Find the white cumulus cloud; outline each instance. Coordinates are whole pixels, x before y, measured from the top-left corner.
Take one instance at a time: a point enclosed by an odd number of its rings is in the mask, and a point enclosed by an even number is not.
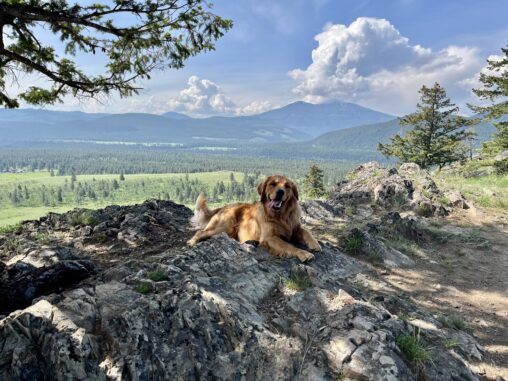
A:
[[[318,45],[312,52],[312,63],[305,69],[295,69],[288,73],[297,82],[294,93],[307,101],[317,103],[329,100],[342,100],[355,102],[390,113],[399,114],[413,111],[419,96],[417,91],[423,85],[431,85],[438,81],[447,91],[450,97],[466,98],[469,94],[460,82],[472,77],[484,65],[477,48],[450,46],[439,51],[412,44],[388,21],[383,19],[360,17],[348,26],[340,24],[327,24],[321,33],[315,36]]]
[[[234,112],[235,106],[232,100],[223,93],[218,85],[211,81],[206,79],[201,79],[196,76],[191,76],[188,80],[186,88],[180,92],[178,96],[169,100],[168,105],[172,110],[186,112],[199,115],[218,114],[229,114]]]
[[[243,107],[237,107],[235,111],[236,115],[252,115],[261,113],[270,110],[274,108],[274,105],[268,101],[254,101],[249,104]]]
[[[221,90],[220,86],[213,82],[207,79],[202,79],[196,76],[191,76],[188,80],[186,88],[180,91],[179,95],[171,99],[167,102],[167,106],[170,110],[184,112],[198,116],[221,115],[250,115],[259,113],[273,108],[273,105],[267,101],[255,101],[245,106],[239,106]]]

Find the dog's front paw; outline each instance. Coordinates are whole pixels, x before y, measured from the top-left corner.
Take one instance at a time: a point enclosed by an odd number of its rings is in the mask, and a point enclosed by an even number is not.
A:
[[[187,245],[192,247],[196,245],[197,244],[197,240],[196,240],[193,238],[192,238],[187,241]]]
[[[303,250],[297,254],[299,259],[302,263],[306,263],[310,262],[314,260],[314,256],[313,254]]]
[[[316,241],[308,244],[309,251],[310,250],[314,252],[320,252],[322,249],[320,245],[317,241]]]

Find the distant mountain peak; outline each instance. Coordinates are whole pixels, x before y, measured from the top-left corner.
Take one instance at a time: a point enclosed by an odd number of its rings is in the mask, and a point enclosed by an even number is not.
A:
[[[171,111],[161,114],[161,116],[172,119],[177,120],[185,120],[192,119],[191,117],[185,114],[173,111]]]
[[[395,116],[387,114],[377,111],[352,103],[335,100],[330,102],[315,104],[302,101],[297,101],[282,107],[275,109],[253,116],[253,117],[279,124],[283,126],[297,129],[310,135],[315,137],[326,132],[367,124],[384,122],[395,118]]]

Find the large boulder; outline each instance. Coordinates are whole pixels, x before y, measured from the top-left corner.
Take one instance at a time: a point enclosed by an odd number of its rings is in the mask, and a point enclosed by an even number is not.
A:
[[[439,189],[429,173],[413,163],[402,164],[398,169],[393,168],[389,169],[376,162],[369,162],[358,167],[348,174],[347,179],[336,186],[331,197],[331,203],[335,205],[354,204],[369,204],[389,209],[413,210],[416,214],[427,217],[435,215],[442,216],[447,215],[452,207],[467,208],[467,203],[460,193],[446,193]]]

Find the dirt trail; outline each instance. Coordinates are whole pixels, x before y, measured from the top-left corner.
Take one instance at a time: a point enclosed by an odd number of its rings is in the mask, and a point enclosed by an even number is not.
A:
[[[459,234],[464,228],[475,233],[475,242],[466,242],[458,245],[456,241],[433,246],[428,255],[435,260],[420,260],[415,268],[407,269],[391,269],[388,274],[382,277],[386,283],[386,290],[406,294],[413,302],[430,310],[439,315],[462,315],[467,326],[485,350],[484,360],[473,364],[485,380],[495,380],[498,375],[508,381],[508,213],[486,213],[475,209],[455,214],[447,218],[445,224],[440,228],[444,231],[451,230]]]
[[[472,362],[472,367],[486,380],[495,380],[499,376],[508,381],[508,212],[484,211],[473,207],[467,210],[459,210],[444,218],[424,219],[427,224],[442,235],[442,239],[433,241],[429,245],[419,246],[421,257],[412,256],[416,261],[416,266],[408,268],[385,267],[367,262],[373,271],[369,274],[363,274],[359,282],[375,296],[379,294],[402,296],[416,305],[427,309],[438,317],[459,316],[467,326],[467,330],[475,336],[485,351],[482,361]],[[312,224],[312,229],[319,238],[340,245],[341,236],[353,227],[363,226],[368,222],[378,221],[380,215],[369,213],[362,213],[369,208],[357,209],[355,215],[338,218],[338,223],[334,225]]]

